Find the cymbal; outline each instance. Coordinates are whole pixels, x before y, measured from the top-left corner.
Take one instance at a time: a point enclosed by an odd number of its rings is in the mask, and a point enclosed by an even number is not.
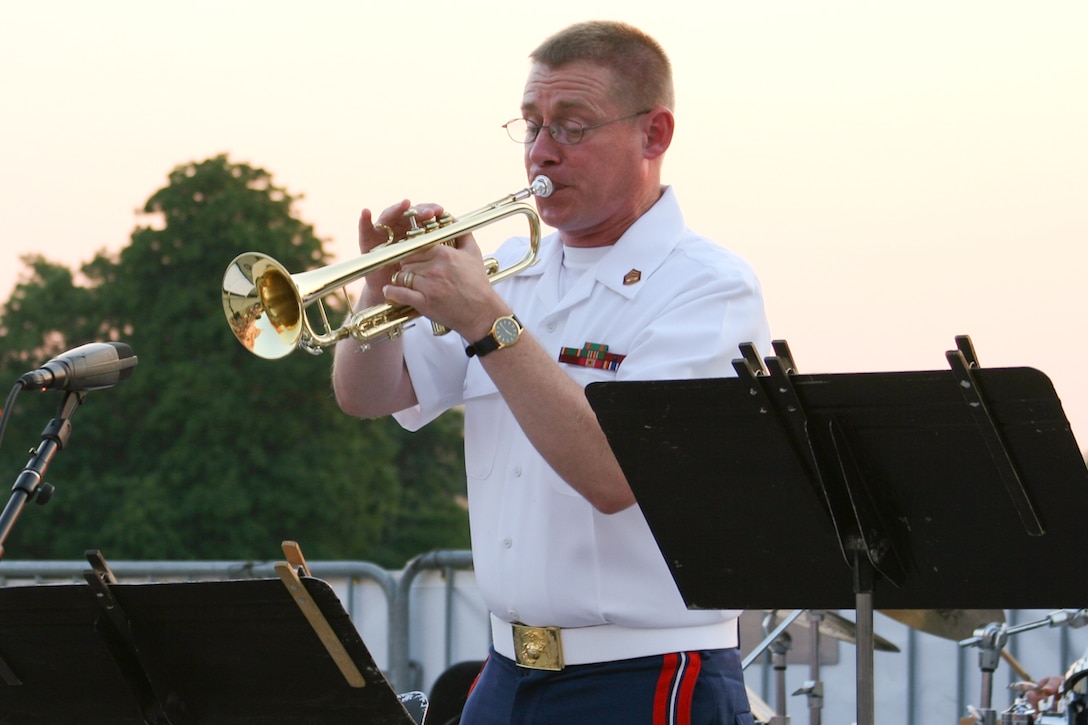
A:
[[[976,629],[991,623],[1005,623],[1005,610],[968,610],[946,609],[924,610],[877,610],[891,618],[914,629],[946,639],[959,640],[971,637]]]
[[[832,611],[820,610],[822,614],[819,624],[819,633],[852,644],[857,644],[856,629],[856,624]],[[900,652],[899,648],[894,644],[874,633],[873,638],[873,650],[892,652]],[[794,624],[809,628],[810,622],[807,613],[795,619]]]

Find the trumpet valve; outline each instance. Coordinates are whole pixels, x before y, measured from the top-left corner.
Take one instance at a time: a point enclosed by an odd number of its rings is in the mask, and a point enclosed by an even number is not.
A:
[[[404,213],[404,217],[408,220],[410,227],[406,234],[406,238],[412,238],[427,231],[420,226],[417,219],[418,211],[415,207],[409,207]]]
[[[444,212],[440,215],[431,218],[420,224],[418,217],[419,212],[415,207],[411,207],[403,213],[409,222],[410,228],[406,234],[406,238],[412,238],[422,234],[430,232],[453,223],[453,217],[448,213]]]
[[[429,232],[439,228],[447,226],[453,222],[453,217],[448,213],[444,213],[427,221],[424,225],[425,230]]]

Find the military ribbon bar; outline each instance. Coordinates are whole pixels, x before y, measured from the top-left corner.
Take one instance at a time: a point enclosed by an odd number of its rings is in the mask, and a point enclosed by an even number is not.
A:
[[[562,363],[615,371],[623,360],[626,355],[608,352],[608,344],[586,342],[581,349],[570,347],[562,347],[557,361]]]

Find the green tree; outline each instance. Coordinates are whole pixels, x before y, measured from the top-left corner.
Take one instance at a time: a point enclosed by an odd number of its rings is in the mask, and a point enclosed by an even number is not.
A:
[[[274,184],[269,172],[219,156],[175,168],[167,185],[150,197],[143,211],[156,223],[136,227],[129,246],[113,257],[101,252],[80,270],[86,283],[78,285],[71,271],[37,256],[24,259],[31,271],[17,287],[0,317],[0,369],[10,381],[62,351],[92,340],[120,340],[129,344],[140,360],[131,377],[112,389],[89,392],[72,419],[72,439],[50,466],[47,477],[58,489],[46,507],[28,506],[7,544],[11,558],[78,558],[85,549],[97,548],[113,559],[204,559],[277,558],[281,539],[298,539],[309,558],[357,558],[394,566],[429,548],[462,548],[468,545],[460,416],[454,412],[423,433],[408,436],[390,420],[360,421],[340,413],[331,394],[327,360],[300,353],[273,362],[254,357],[235,341],[222,312],[220,284],[228,261],[244,251],[261,250],[295,271],[327,263],[327,255],[312,228],[292,215],[296,198]],[[17,401],[0,461],[14,479],[63,396],[61,391],[23,391]],[[333,305],[329,315],[336,320],[345,312]]]

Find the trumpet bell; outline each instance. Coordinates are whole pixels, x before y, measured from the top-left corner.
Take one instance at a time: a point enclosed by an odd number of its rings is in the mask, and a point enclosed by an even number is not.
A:
[[[228,266],[223,279],[223,301],[224,313],[235,336],[242,345],[255,354],[266,359],[279,359],[291,353],[297,346],[305,330],[302,308],[291,276],[281,264],[267,255],[255,252],[247,252],[236,257]]]

